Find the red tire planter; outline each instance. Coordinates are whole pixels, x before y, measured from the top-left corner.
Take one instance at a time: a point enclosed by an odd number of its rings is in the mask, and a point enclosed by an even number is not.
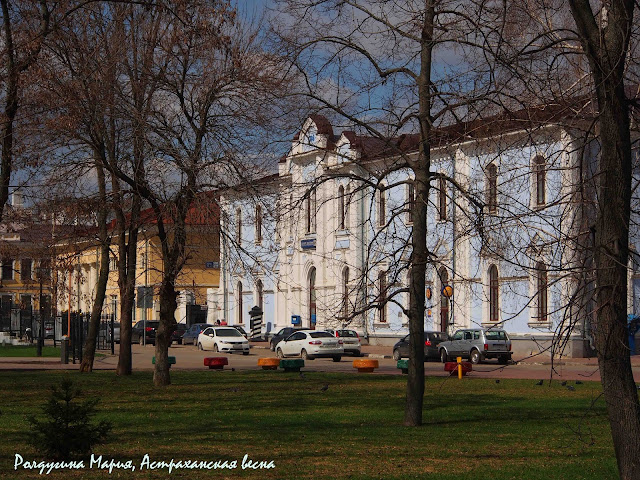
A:
[[[228,359],[225,357],[207,357],[205,358],[204,359],[204,366],[208,366],[210,370],[211,369],[223,369],[225,365],[228,365]]]

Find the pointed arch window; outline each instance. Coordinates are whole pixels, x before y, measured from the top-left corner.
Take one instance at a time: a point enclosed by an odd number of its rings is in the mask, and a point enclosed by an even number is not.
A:
[[[498,270],[496,266],[492,264],[489,268],[488,275],[489,273],[489,321],[494,322],[499,322],[499,283]]]
[[[237,243],[240,247],[241,244],[242,226],[242,213],[241,208],[238,207],[236,210],[236,239]]]
[[[492,163],[486,167],[486,201],[487,209],[489,213],[497,213],[497,169],[496,165]]]
[[[378,225],[382,227],[386,225],[386,199],[385,186],[380,183],[378,191]]]
[[[445,267],[441,267],[438,274],[440,281],[440,331],[445,332],[447,331],[449,324],[449,315],[450,307],[449,303],[450,301],[448,297],[444,295],[444,287],[449,283],[448,272]]]
[[[316,190],[317,189],[313,188],[308,192],[308,196],[306,202],[306,229],[307,233],[316,233]]]
[[[255,214],[255,243],[262,243],[262,209],[261,205],[256,205]]]
[[[438,216],[439,220],[443,221],[447,219],[447,198],[446,181],[444,177],[440,177],[438,184]]]
[[[539,261],[536,265],[536,284],[538,301],[537,302],[537,310],[536,321],[541,322],[548,322],[548,277],[546,265]]]
[[[345,189],[341,184],[338,189],[338,209],[339,223],[338,228],[343,231],[346,227],[346,222],[345,199]]]
[[[538,155],[534,160],[534,168],[536,199],[536,206],[542,206],[546,204],[546,162],[544,156]]]
[[[387,284],[386,280],[387,272],[382,270],[378,274],[378,287],[379,291],[378,302],[379,323],[387,323],[386,306],[386,296]]]
[[[349,268],[345,267],[343,271],[342,280],[343,297],[342,302],[342,313],[345,320],[348,318],[349,312],[349,289],[348,285],[349,279]]]
[[[317,308],[316,307],[317,298],[316,287],[316,268],[312,267],[309,273],[309,279],[308,283],[309,287],[309,325],[311,329],[315,329]]]
[[[237,282],[237,324],[242,324],[243,322],[243,287],[241,282]]]

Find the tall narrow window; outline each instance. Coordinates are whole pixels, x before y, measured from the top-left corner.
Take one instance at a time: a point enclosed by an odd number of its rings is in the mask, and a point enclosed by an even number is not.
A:
[[[338,190],[338,213],[339,223],[338,227],[341,231],[345,229],[345,194],[344,187],[341,185]]]
[[[415,195],[414,184],[411,179],[407,185],[407,209],[408,207],[407,222],[409,223],[413,223],[413,213],[415,206]]]
[[[386,198],[385,187],[381,184],[378,191],[378,222],[379,226],[384,226],[386,223]]]
[[[449,301],[449,297],[444,295],[444,287],[449,283],[448,273],[445,267],[442,267],[438,273],[440,281],[440,331],[445,332],[447,331],[449,324],[449,314],[450,308]]]
[[[294,205],[294,201],[293,194],[290,194],[289,199],[289,235],[291,236],[293,235],[294,215],[294,211],[293,209]]]
[[[343,299],[342,304],[343,316],[345,320],[348,318],[349,310],[349,290],[348,286],[349,278],[349,268],[345,267],[343,271],[342,285],[343,291]]]
[[[498,271],[496,265],[491,265],[489,268],[489,321],[495,322],[499,321],[499,292]]]
[[[311,189],[308,194],[308,197],[306,201],[306,229],[307,233],[316,233],[316,189]]]
[[[536,190],[536,205],[539,206],[545,205],[546,201],[546,163],[544,157],[538,155],[534,160],[534,167]]]
[[[262,241],[262,210],[261,205],[256,205],[255,214],[255,242],[257,243],[261,243]]]
[[[447,199],[446,182],[445,178],[441,177],[439,178],[438,197],[438,212],[439,220],[444,221],[447,217]]]
[[[378,281],[379,295],[378,299],[379,323],[387,323],[386,310],[386,292],[387,288],[386,281],[386,272],[381,270],[378,274]]]
[[[546,267],[542,262],[538,262],[536,266],[537,282],[537,294],[538,298],[537,305],[537,316],[536,321],[543,322],[547,322],[548,308],[548,279]]]
[[[24,282],[32,279],[32,260],[30,259],[23,259],[21,260],[21,264],[20,277],[22,282]]]
[[[263,312],[264,310],[264,303],[263,284],[262,282],[259,278],[256,283],[257,299],[257,305]]]
[[[309,321],[309,325],[311,329],[315,329],[316,319],[316,271],[315,267],[312,267],[309,273]]]
[[[243,322],[243,290],[242,283],[238,281],[237,288],[237,324],[242,324]]]
[[[236,211],[236,240],[238,245],[241,245],[242,225],[242,216],[241,218],[242,213],[241,208],[237,208]]]
[[[345,190],[344,207],[344,220],[345,226],[344,224],[345,229],[349,229],[349,223],[350,201],[350,196],[349,187],[348,184]]]
[[[14,278],[13,260],[11,259],[6,258],[2,260],[2,270],[1,268],[2,275],[2,279],[5,280],[13,280]]]
[[[497,169],[496,165],[492,163],[493,164],[488,165],[486,171],[486,202],[487,208],[489,213],[497,213]]]

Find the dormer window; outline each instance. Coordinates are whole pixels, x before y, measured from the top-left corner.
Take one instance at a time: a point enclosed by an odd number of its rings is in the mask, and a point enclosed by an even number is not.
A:
[[[302,151],[307,152],[312,150],[316,147],[317,137],[317,128],[312,125],[307,130],[302,138]]]

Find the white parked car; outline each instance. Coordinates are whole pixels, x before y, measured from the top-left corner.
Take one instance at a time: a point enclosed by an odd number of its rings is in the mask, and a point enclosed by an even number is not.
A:
[[[317,357],[331,357],[334,362],[339,362],[344,352],[343,341],[326,331],[302,330],[294,333],[279,342],[276,347],[276,353],[279,358],[283,358],[289,356],[300,356],[306,360],[311,360]]]
[[[328,329],[327,331],[333,335],[342,339],[345,353],[350,353],[356,356],[361,356],[361,342],[358,334],[356,331],[347,329]]]
[[[199,334],[197,341],[198,350],[212,350],[215,352],[242,352],[244,356],[249,354],[250,346],[248,341],[236,328],[230,327],[209,327]]]

